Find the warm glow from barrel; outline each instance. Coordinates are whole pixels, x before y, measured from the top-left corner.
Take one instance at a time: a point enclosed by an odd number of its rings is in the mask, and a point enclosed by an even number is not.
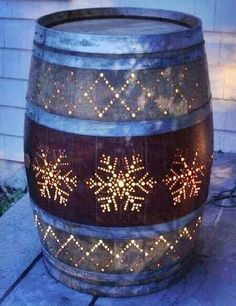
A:
[[[91,263],[102,272],[110,271],[115,264],[119,270],[126,269],[128,268],[130,272],[138,272],[139,266],[132,262],[132,255],[138,260],[142,260],[143,254],[147,260],[146,264],[148,265],[148,261],[155,258],[156,266],[161,269],[162,265],[162,262],[173,257],[179,259],[180,255],[178,253],[182,243],[188,241],[191,249],[191,244],[197,233],[197,230],[202,221],[202,217],[198,217],[193,224],[184,227],[172,237],[168,234],[158,236],[144,245],[140,239],[125,240],[121,242],[115,242],[112,240],[103,240],[101,239],[96,242],[88,242],[75,235],[69,235],[61,241],[61,233],[55,229],[41,221],[37,215],[35,215],[35,222],[46,247],[50,253],[59,259],[64,257],[72,247],[79,250],[76,256],[71,254],[70,265],[77,267],[83,268],[83,266]],[[97,260],[97,254],[103,258],[103,260]],[[85,262],[89,259],[89,263]]]
[[[118,168],[118,159],[116,156],[113,160],[110,156],[103,155],[100,160],[100,164],[97,169],[98,169],[93,178],[92,177],[86,182],[90,189],[94,189],[94,193],[97,197],[98,202],[103,212],[122,211],[132,211],[139,212],[145,200],[145,194],[148,194],[150,190],[158,183],[153,178],[149,176],[149,173],[145,171],[145,167],[143,166],[143,162],[139,155],[135,156],[133,155],[129,160],[128,156],[123,158],[124,164],[123,168]],[[139,196],[140,192],[143,196]]]

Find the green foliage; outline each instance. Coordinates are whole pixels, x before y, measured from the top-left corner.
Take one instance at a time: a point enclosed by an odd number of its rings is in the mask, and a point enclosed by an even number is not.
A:
[[[16,202],[25,194],[25,190],[20,189],[16,189],[8,187],[3,185],[4,186],[0,186],[0,216],[1,216]]]

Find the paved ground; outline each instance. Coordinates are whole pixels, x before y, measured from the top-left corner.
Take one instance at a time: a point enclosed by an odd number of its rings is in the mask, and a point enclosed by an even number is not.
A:
[[[198,256],[195,264],[191,271],[180,281],[173,286],[155,294],[133,298],[99,298],[77,292],[62,285],[48,275],[43,265],[38,238],[33,223],[32,213],[26,195],[0,219],[0,305],[7,306],[59,306],[63,305],[74,306],[131,306],[135,305],[150,306],[160,305],[165,306],[236,306],[236,221],[236,208],[228,209],[218,208],[211,205],[206,207],[197,250]],[[233,187],[236,176],[236,155],[231,154],[215,154],[210,194]],[[10,174],[12,166],[8,163]],[[2,169],[0,164],[0,174]]]

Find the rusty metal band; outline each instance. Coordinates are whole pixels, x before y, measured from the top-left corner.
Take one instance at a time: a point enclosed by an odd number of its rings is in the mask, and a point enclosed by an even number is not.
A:
[[[190,260],[192,256],[189,255],[163,268],[160,268],[156,271],[144,271],[136,273],[124,273],[120,274],[102,273],[82,270],[68,265],[62,262],[54,257],[50,256],[46,249],[42,246],[43,253],[46,260],[46,264],[56,269],[58,273],[62,273],[66,275],[74,277],[81,281],[86,280],[86,282],[96,283],[99,284],[99,288],[104,283],[109,283],[110,285],[114,285],[122,287],[124,284],[129,285],[135,285],[144,282],[146,283],[162,279],[167,277],[179,270],[186,262]]]
[[[203,106],[187,114],[176,117],[157,120],[141,121],[133,122],[129,121],[109,122],[104,122],[92,120],[86,120],[62,116],[46,112],[40,107],[28,101],[26,111],[26,115],[32,120],[39,124],[55,130],[81,135],[109,137],[121,137],[140,136],[155,135],[175,131],[192,126],[206,119],[212,112],[211,102],[209,102]]]
[[[152,69],[176,66],[177,65],[182,65],[194,61],[199,60],[205,56],[204,44],[200,44],[194,48],[172,52],[169,54],[153,54],[152,57],[141,56],[135,57],[132,55],[128,57],[126,56],[113,57],[105,55],[102,56],[97,54],[92,55],[88,53],[84,54],[72,52],[65,52],[67,53],[57,52],[60,50],[50,49],[46,49],[40,46],[35,45],[33,49],[33,55],[34,57],[51,64],[64,65],[69,67],[86,69],[109,70],[133,70]]]
[[[124,227],[107,227],[79,224],[67,221],[51,215],[46,212],[37,206],[37,204],[30,198],[31,205],[34,212],[41,219],[46,223],[56,229],[61,230],[67,232],[71,234],[101,239],[125,239],[146,238],[150,238],[155,237],[159,235],[171,232],[176,231],[182,228],[203,214],[204,205],[200,206],[197,210],[180,218],[164,223],[153,225],[144,226]]]
[[[186,48],[199,44],[203,41],[202,27],[202,23],[200,19],[194,16],[177,12],[153,9],[127,8],[103,8],[76,10],[59,12],[44,16],[37,20],[34,39],[36,43],[49,47],[62,50],[104,54],[104,52],[107,54],[140,54],[174,50]],[[52,27],[61,23],[85,19],[102,18],[108,18],[121,17],[149,19],[159,21],[164,20],[170,23],[179,24],[186,28],[177,32],[166,33],[130,35],[131,36],[121,35],[112,35],[106,34],[102,35],[73,33],[57,31]]]

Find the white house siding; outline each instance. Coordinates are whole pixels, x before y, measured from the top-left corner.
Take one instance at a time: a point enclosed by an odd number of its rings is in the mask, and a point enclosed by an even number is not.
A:
[[[236,0],[154,0],[113,0],[63,0],[57,1],[47,0],[0,0],[0,159],[23,161],[23,133],[25,98],[34,29],[34,20],[40,16],[55,11],[68,9],[105,6],[129,6],[170,9],[194,14],[202,18],[205,35],[213,100],[215,127],[215,151],[220,150],[226,152],[236,152],[236,92],[235,88],[236,80]]]

